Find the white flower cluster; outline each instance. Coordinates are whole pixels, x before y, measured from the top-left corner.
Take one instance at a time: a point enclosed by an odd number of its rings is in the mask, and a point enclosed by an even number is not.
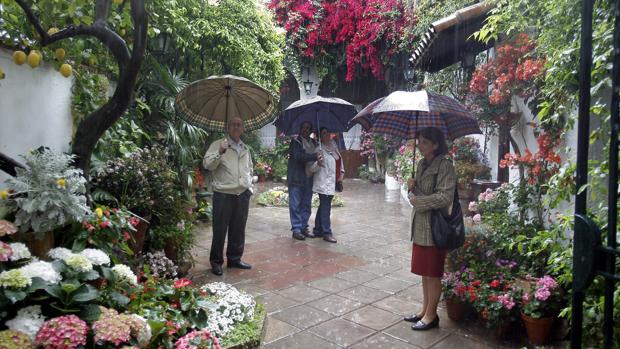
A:
[[[48,262],[42,261],[34,261],[20,268],[23,275],[31,279],[35,277],[39,277],[49,283],[53,284],[57,283],[62,280],[62,276],[54,269],[52,264]]]
[[[142,322],[143,326],[136,334],[135,332],[135,336],[138,342],[140,348],[146,348],[150,342],[150,340],[152,336],[152,331],[150,326],[146,320],[146,319],[136,314],[132,314],[132,316],[138,319]]]
[[[84,256],[75,254],[73,254],[65,259],[65,263],[72,269],[78,272],[88,272],[92,270],[93,266],[89,259]]]
[[[18,243],[9,243],[10,247],[13,252],[9,259],[12,261],[19,261],[19,260],[31,258],[31,254],[29,250],[25,244],[17,242]]]
[[[108,255],[104,252],[102,250],[96,249],[85,249],[79,253],[80,255],[85,257],[94,265],[107,265],[110,263],[110,259]]]
[[[34,341],[36,335],[39,330],[44,323],[45,319],[41,312],[41,305],[32,305],[19,310],[15,318],[12,319],[5,322],[5,325],[10,329],[16,331],[21,332],[27,335],[30,339]]]
[[[235,323],[246,321],[253,317],[256,304],[252,296],[243,292],[241,292],[231,285],[219,282],[204,285],[201,289],[214,297],[208,303],[206,309],[209,315],[208,323],[206,328],[220,339],[233,329]]]
[[[49,251],[48,252],[48,256],[53,259],[60,260],[66,260],[69,256],[73,255],[73,252],[69,249],[62,247],[56,247],[58,248],[54,248]]]
[[[112,270],[118,278],[131,284],[136,285],[137,285],[137,278],[135,274],[133,272],[127,265],[122,264],[118,264],[113,267],[112,266]]]
[[[173,278],[177,276],[177,267],[172,260],[166,257],[164,251],[157,251],[153,253],[149,252],[145,254],[145,259],[149,266],[152,276],[156,278]]]

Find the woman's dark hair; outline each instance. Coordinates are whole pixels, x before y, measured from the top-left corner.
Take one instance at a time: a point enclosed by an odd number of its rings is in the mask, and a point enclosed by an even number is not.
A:
[[[428,127],[420,130],[417,138],[422,137],[439,146],[434,151],[435,156],[447,154],[448,152],[448,148],[446,142],[445,137],[443,133],[439,128],[433,127]]]
[[[319,136],[321,134],[323,130],[326,130],[327,132],[327,128],[325,127],[321,127],[319,131]]]

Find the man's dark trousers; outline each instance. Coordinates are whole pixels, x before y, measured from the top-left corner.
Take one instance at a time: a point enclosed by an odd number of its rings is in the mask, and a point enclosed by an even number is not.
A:
[[[228,263],[240,261],[244,250],[245,236],[245,230],[248,214],[249,204],[251,192],[248,190],[239,195],[229,194],[214,192],[213,197],[213,235],[210,256],[211,265],[222,265],[224,261],[223,252],[227,231],[228,233],[228,243],[226,253]]]

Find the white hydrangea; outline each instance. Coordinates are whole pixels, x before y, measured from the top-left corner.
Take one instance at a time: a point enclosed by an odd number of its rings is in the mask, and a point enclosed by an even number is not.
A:
[[[38,277],[44,280],[49,283],[53,284],[57,283],[62,280],[62,276],[54,269],[51,263],[43,261],[33,261],[27,265],[20,268],[20,269],[24,275],[30,278]]]
[[[69,249],[62,247],[52,248],[48,253],[48,256],[53,259],[60,260],[64,260],[70,256],[74,253]]]
[[[131,284],[136,285],[137,285],[137,278],[135,274],[133,272],[127,265],[122,264],[118,264],[113,267],[112,266],[112,270],[116,275],[119,279],[124,280]]]
[[[69,267],[78,272],[88,272],[92,270],[93,266],[89,259],[84,256],[75,254],[68,256],[65,260],[65,262]]]
[[[19,310],[15,318],[12,319],[5,322],[6,325],[9,329],[24,333],[30,337],[33,342],[37,333],[44,323],[45,319],[41,312],[41,305],[32,305]]]
[[[31,254],[29,250],[25,244],[17,242],[18,243],[11,243],[9,244],[13,252],[13,253],[10,258],[11,261],[19,261],[19,260],[31,258]]]
[[[110,263],[110,259],[108,255],[104,252],[102,250],[96,249],[84,249],[83,251],[79,253],[81,255],[85,257],[94,265],[107,265]]]
[[[132,314],[132,316],[138,319],[142,322],[144,326],[143,327],[135,336],[138,342],[140,348],[145,348],[149,345],[152,334],[151,328],[146,319],[136,314]]]
[[[207,304],[205,310],[209,313],[208,323],[206,328],[220,338],[224,336],[234,328],[235,323],[247,321],[253,317],[256,304],[252,296],[243,292],[241,292],[231,285],[219,282],[204,285],[201,289],[214,297]]]

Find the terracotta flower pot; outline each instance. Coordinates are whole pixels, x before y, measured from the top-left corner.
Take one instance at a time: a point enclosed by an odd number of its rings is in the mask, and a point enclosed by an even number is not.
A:
[[[16,240],[24,243],[28,248],[33,256],[35,256],[43,260],[50,260],[50,258],[47,254],[54,246],[54,235],[53,231],[49,231],[42,233],[41,239],[37,239],[35,232],[19,233],[15,235]]]
[[[458,322],[464,319],[466,311],[466,303],[456,298],[447,298],[445,301],[447,314],[450,319],[456,322]]]
[[[521,317],[525,325],[529,341],[533,344],[538,345],[542,345],[548,342],[551,328],[552,328],[555,318],[556,317],[544,317],[539,319],[533,318],[527,315],[521,313]]]
[[[262,183],[266,182],[266,176],[264,175],[258,175],[258,182]]]
[[[134,252],[134,256],[140,254],[143,248],[146,234],[150,224],[148,221],[141,220],[136,227],[136,231],[132,235],[133,239],[128,241],[129,248]]]

